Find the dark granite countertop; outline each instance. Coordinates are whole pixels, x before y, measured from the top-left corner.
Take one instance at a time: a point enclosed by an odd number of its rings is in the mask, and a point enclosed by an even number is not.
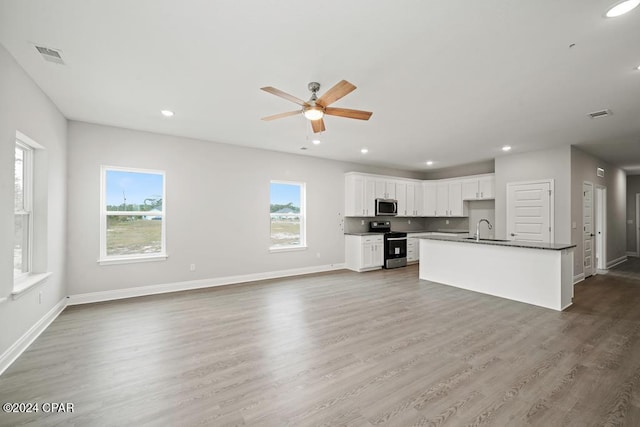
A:
[[[475,239],[467,239],[459,237],[439,236],[427,235],[429,236],[420,236],[419,239],[433,240],[448,241],[458,243],[465,243],[512,247],[548,250],[562,250],[577,247],[574,244],[546,243],[515,241],[485,240],[476,241]]]
[[[470,232],[467,230],[448,230],[440,229],[438,230],[422,230],[414,231],[416,230],[407,231],[391,230],[394,231],[404,232],[408,234],[413,234],[436,233],[440,233],[463,234],[467,234]],[[343,234],[347,235],[364,236],[368,235],[385,234],[382,232],[346,232]]]

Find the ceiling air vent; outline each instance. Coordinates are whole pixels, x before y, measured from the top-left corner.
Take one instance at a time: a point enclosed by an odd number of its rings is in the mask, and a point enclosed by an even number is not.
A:
[[[588,114],[589,117],[593,119],[597,118],[604,117],[612,115],[612,114],[611,110],[607,109],[603,110],[602,110],[594,112]]]
[[[52,62],[60,64],[65,64],[61,56],[60,51],[55,49],[39,46],[34,46],[46,61]]]

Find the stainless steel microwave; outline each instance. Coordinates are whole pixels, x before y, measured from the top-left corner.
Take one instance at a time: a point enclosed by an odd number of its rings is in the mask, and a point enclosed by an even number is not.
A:
[[[397,200],[391,199],[375,199],[375,216],[397,216]]]

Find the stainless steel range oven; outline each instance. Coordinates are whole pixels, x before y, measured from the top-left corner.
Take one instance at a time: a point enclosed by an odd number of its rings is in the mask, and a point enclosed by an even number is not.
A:
[[[402,232],[389,232],[384,234],[384,268],[397,268],[406,266],[407,244],[407,234]]]
[[[392,232],[390,228],[390,221],[371,221],[369,224],[370,231],[384,233],[384,262],[383,267],[387,269],[402,267],[406,266],[407,246],[407,234],[403,232]]]

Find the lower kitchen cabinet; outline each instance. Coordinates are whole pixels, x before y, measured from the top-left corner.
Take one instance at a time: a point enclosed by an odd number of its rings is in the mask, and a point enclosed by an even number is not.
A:
[[[407,237],[407,263],[414,263],[419,261],[419,239],[415,238]]]
[[[348,269],[360,272],[365,271],[379,269],[383,266],[384,248],[383,236],[381,235],[366,235],[362,236],[354,235],[346,235],[345,238],[346,249],[345,247],[346,266]]]

